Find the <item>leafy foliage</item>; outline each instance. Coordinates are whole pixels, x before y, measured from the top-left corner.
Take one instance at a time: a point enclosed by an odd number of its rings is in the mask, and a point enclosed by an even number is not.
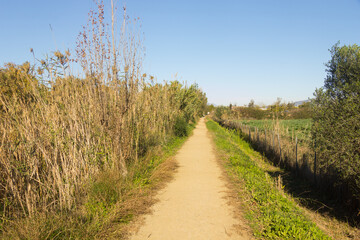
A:
[[[349,46],[341,46],[340,48],[339,43],[332,47],[331,51],[331,59],[327,64],[327,78],[326,76],[324,87],[316,90],[314,104],[314,120],[312,132],[316,146],[316,150],[318,154],[320,171],[332,177],[333,183],[338,190],[337,192],[341,197],[356,199],[357,202],[352,201],[353,207],[360,208],[360,106],[360,47],[356,44]]]
[[[188,134],[188,124],[185,119],[186,118],[182,117],[179,116],[176,120],[174,126],[174,132],[175,136],[181,137],[189,135]]]

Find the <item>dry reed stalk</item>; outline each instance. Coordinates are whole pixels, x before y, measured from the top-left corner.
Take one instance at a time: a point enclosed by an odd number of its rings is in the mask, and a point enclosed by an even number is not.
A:
[[[80,78],[64,73],[71,62],[69,53],[64,54],[57,52],[50,62],[41,62],[41,76],[47,71],[51,82],[46,86],[36,80],[40,78],[29,65],[19,66],[12,65],[0,70],[0,79],[12,82],[8,79],[17,79],[15,85],[20,83],[19,90],[6,91],[1,88],[0,103],[0,174],[0,210],[4,216],[10,216],[21,211],[22,215],[33,216],[36,211],[71,210],[82,195],[88,182],[100,173],[108,170],[115,171],[124,177],[129,174],[129,166],[140,164],[139,157],[144,155],[149,148],[165,141],[172,135],[176,119],[186,117],[187,122],[202,114],[204,104],[207,98],[197,86],[184,86],[178,82],[159,84],[153,82],[153,77],[148,77],[141,73],[142,48],[140,35],[126,30],[136,31],[137,20],[130,24],[125,10],[119,37],[115,37],[116,30],[114,5],[112,5],[112,27],[109,34],[104,17],[104,6],[101,0],[96,11],[91,11],[89,15],[89,23],[78,37],[77,60],[83,68],[86,78]],[[60,70],[63,74],[55,73]]]

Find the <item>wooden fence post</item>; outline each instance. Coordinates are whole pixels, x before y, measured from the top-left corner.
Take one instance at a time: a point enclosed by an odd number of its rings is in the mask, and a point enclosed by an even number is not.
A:
[[[280,163],[282,161],[281,150],[281,145],[280,141],[279,132],[277,135],[279,147]]]
[[[296,135],[295,142],[296,146],[295,147],[295,152],[296,166],[296,176],[298,176],[298,140]]]
[[[251,127],[249,125],[249,140],[251,143]]]
[[[254,128],[254,139],[256,142],[256,132],[257,128],[255,126]]]
[[[315,146],[314,161],[314,183],[316,187],[317,183],[316,170],[317,166],[317,159],[316,146],[317,148],[316,143],[316,136],[315,139]]]
[[[267,141],[266,134],[266,127],[265,129],[265,153],[267,150],[267,144],[266,139]]]

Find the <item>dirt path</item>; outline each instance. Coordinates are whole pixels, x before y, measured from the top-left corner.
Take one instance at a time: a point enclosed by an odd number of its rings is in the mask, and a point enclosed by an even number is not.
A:
[[[205,119],[201,119],[192,135],[179,151],[176,157],[180,167],[175,175],[174,180],[168,184],[166,188],[159,193],[158,197],[160,201],[152,207],[153,214],[145,217],[144,223],[136,234],[131,239],[138,240],[155,239],[153,240],[192,239],[201,240],[248,239],[240,235],[235,232],[234,225],[240,223],[233,216],[233,210],[227,203],[225,182],[221,178],[221,169],[217,164],[215,156],[212,149],[211,141],[208,135],[204,120]]]

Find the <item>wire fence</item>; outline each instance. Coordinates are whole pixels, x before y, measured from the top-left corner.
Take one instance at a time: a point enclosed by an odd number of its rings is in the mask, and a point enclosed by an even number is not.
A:
[[[247,125],[237,121],[218,121],[218,123],[224,127],[235,130],[252,145],[253,148],[263,154],[277,166],[293,171],[297,176],[305,178],[310,181],[315,185],[318,185],[322,178],[321,173],[317,167],[317,156],[312,145],[312,142],[306,140],[298,137],[296,132],[290,136],[282,133],[278,128],[277,130],[266,128],[260,129],[257,127]]]
[[[360,205],[359,194],[354,194],[358,189],[353,189],[349,182],[343,180],[330,172],[326,171],[327,167],[320,164],[319,154],[315,151],[316,147],[316,140],[311,136],[304,138],[301,132],[291,132],[294,134],[282,130],[278,127],[270,128],[269,126],[259,129],[258,127],[247,125],[237,121],[219,120],[218,123],[222,126],[237,132],[244,140],[249,142],[252,147],[263,155],[275,165],[293,173],[293,176],[301,179],[305,179],[316,189],[315,192],[319,192],[326,194],[326,198],[338,203],[332,206],[342,212],[346,216],[351,218],[356,224],[360,223]],[[323,201],[324,199],[316,201]]]

